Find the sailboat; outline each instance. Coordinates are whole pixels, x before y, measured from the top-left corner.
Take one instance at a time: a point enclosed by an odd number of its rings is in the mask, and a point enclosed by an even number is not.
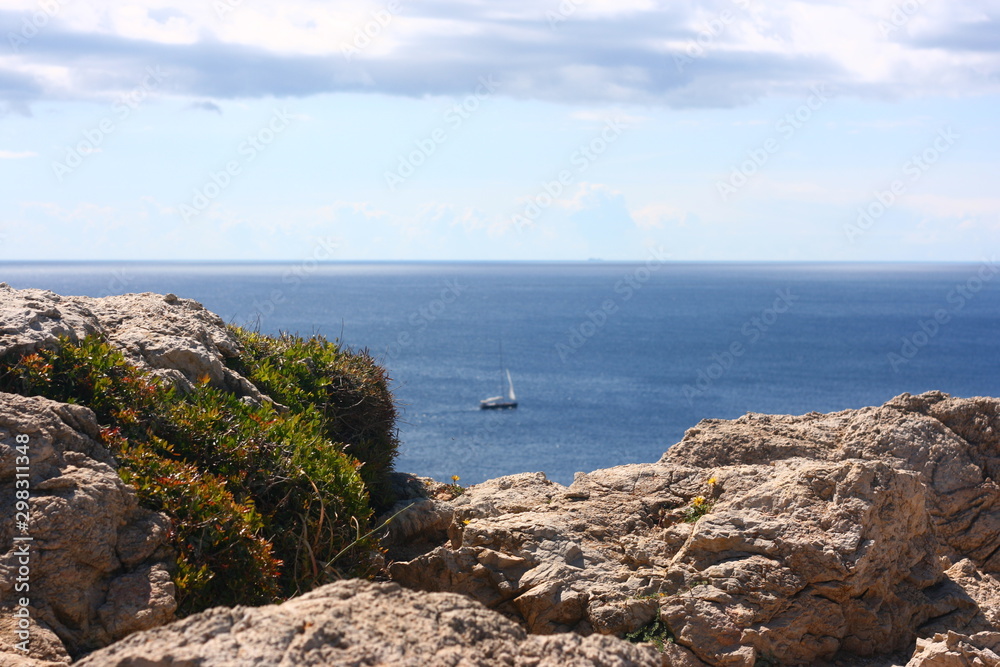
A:
[[[501,395],[485,399],[480,401],[480,409],[516,409],[518,405],[509,369],[505,368],[503,363],[502,348],[502,342],[500,348],[500,369],[501,373],[500,390]]]

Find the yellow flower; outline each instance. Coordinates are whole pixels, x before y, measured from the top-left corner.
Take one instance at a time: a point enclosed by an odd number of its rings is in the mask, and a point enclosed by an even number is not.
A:
[[[712,476],[707,480],[707,484],[710,486],[714,486],[717,482],[717,481],[716,477]]]
[[[463,519],[463,524],[467,525],[470,524],[471,520],[469,519],[465,519],[464,521]]]
[[[701,507],[707,504],[706,499],[702,496],[696,496],[691,500],[691,505],[695,507]]]
[[[457,483],[460,479],[461,478],[457,475],[453,475],[451,478],[453,481]]]

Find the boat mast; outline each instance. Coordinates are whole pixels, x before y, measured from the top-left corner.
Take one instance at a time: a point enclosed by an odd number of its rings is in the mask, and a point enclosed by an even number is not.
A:
[[[506,396],[506,393],[504,389],[504,367],[503,362],[502,343],[502,339],[500,339],[499,344],[500,366],[500,396]]]

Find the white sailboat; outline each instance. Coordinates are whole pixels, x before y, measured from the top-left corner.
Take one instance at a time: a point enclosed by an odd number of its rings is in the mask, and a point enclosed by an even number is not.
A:
[[[518,405],[509,369],[505,368],[503,363],[502,348],[502,342],[500,348],[500,367],[501,371],[500,392],[501,395],[481,400],[480,405],[480,409],[510,409],[517,408]]]

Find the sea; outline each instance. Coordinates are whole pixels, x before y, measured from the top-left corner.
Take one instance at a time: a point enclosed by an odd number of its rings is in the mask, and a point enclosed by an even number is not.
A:
[[[964,264],[866,263],[683,263],[654,260],[632,264],[600,262],[566,263],[0,263],[0,280],[18,288],[45,288],[61,294],[98,296],[149,291],[196,299],[229,322],[271,333],[321,334],[355,350],[366,349],[388,369],[399,410],[399,470],[469,485],[506,474],[540,471],[556,482],[569,485],[576,472],[657,459],[702,419],[733,419],[748,412],[798,414],[878,405],[899,394],[940,390],[956,396],[1000,395],[1000,266],[995,260]],[[509,370],[519,405],[515,410],[481,411],[479,400],[501,393],[504,369]]]

